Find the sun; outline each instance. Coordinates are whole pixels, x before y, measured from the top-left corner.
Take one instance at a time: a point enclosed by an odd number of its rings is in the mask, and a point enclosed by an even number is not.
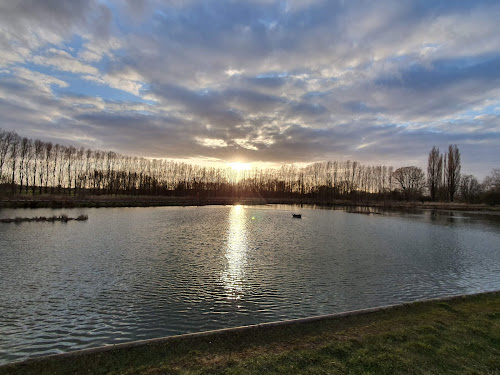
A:
[[[251,163],[246,163],[234,162],[232,163],[228,163],[232,170],[239,171],[251,170]]]

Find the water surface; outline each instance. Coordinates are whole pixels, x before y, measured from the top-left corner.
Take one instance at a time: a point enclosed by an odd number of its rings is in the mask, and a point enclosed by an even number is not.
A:
[[[0,224],[0,364],[36,356],[148,338],[346,311],[434,297],[500,289],[500,216],[471,213],[421,211],[417,213],[355,214],[342,211],[274,205],[270,206],[233,206],[79,209],[0,210],[0,217],[39,216],[65,213],[73,217],[87,213],[88,222]],[[302,212],[302,219],[292,219],[292,212]]]

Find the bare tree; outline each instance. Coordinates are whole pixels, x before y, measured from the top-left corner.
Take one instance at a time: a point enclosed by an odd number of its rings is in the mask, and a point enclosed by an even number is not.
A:
[[[57,160],[56,160],[58,168],[57,169],[57,184],[56,182],[57,190],[57,194],[61,194],[63,190],[63,185],[65,178],[64,171],[65,173],[65,167],[66,161],[65,156],[67,148],[67,147],[63,145],[59,145],[59,150],[58,154],[56,151],[55,156],[58,156]],[[55,149],[57,149],[58,145],[56,143]]]
[[[55,193],[54,192],[54,189],[56,185],[56,179],[58,167],[59,156],[61,148],[60,144],[55,144],[52,149],[51,156],[52,165],[52,169],[51,194]]]
[[[77,151],[75,147],[71,146],[65,148],[64,153],[64,157],[65,161],[67,164],[67,187],[68,195],[71,195],[72,181],[73,164],[76,158]]]
[[[392,167],[362,165],[355,161],[315,163],[302,168],[292,165],[283,166],[279,169],[256,169],[249,172],[241,171],[236,178],[234,171],[229,168],[210,168],[164,160],[154,160],[120,155],[109,151],[75,149],[73,146],[55,145],[38,140],[22,139],[14,133],[0,131],[0,172],[5,181],[6,170],[12,173],[11,185],[22,189],[23,185],[28,190],[31,186],[34,195],[38,183],[40,195],[45,185],[45,193],[85,193],[91,191],[96,194],[142,194],[224,196],[240,196],[254,194],[264,197],[283,197],[306,196],[324,199],[345,198],[363,194],[375,194],[382,195],[393,189],[393,178]],[[18,137],[16,143],[12,144],[10,135]],[[413,190],[404,194],[414,195]]]
[[[434,146],[430,152],[428,157],[427,176],[427,185],[431,196],[431,200],[435,202],[437,194],[442,178],[443,162],[443,157],[439,154],[439,149]]]
[[[53,146],[51,142],[49,142],[45,144],[45,192],[47,195],[48,191],[48,186],[50,179],[50,175],[49,171],[50,163],[52,158],[52,154]]]
[[[472,175],[465,175],[461,177],[460,188],[460,193],[463,200],[468,203],[474,203],[477,199],[481,191],[481,186],[477,179]]]
[[[425,186],[425,177],[424,173],[421,168],[413,166],[403,167],[397,169],[393,172],[393,176],[399,185],[401,189],[407,200],[415,199],[422,194],[422,191]]]
[[[7,160],[7,156],[15,133],[11,132],[4,131],[0,129],[0,183],[1,183],[3,176],[3,169],[4,165]]]
[[[496,168],[484,179],[483,184],[485,191],[485,202],[492,205],[496,205],[500,204],[500,169]]]
[[[85,154],[85,149],[82,147],[76,151],[75,160],[75,164],[74,171],[75,169],[74,177],[74,181],[75,195],[81,190],[85,180],[84,158]]]
[[[43,174],[41,169],[42,167],[42,159],[44,148],[44,144],[41,140],[37,139],[34,142],[34,161],[32,165],[33,166],[32,173],[32,194],[35,196],[37,171],[39,172],[39,191],[41,194],[41,188],[43,181]]]
[[[25,171],[25,164],[29,151],[29,145],[30,141],[27,137],[23,137],[20,144],[19,155],[19,193],[22,193],[23,184]]]
[[[461,165],[460,156],[460,152],[457,145],[449,145],[448,152],[446,175],[447,175],[446,182],[447,180],[447,189],[450,202],[453,202],[460,183],[460,175]]]
[[[492,172],[484,179],[483,183],[488,190],[498,190],[500,191],[500,168],[496,168],[492,170]]]
[[[11,181],[12,189],[12,193],[15,194],[16,182],[15,176],[16,176],[17,161],[19,152],[19,147],[21,140],[21,138],[15,133],[13,133],[10,144],[10,150],[11,170],[12,176]]]
[[[33,141],[29,138],[27,146],[27,150],[25,158],[25,174],[24,172],[25,181],[24,185],[26,194],[28,194],[29,188],[30,177],[30,173],[32,169],[32,166],[34,154],[34,148]]]

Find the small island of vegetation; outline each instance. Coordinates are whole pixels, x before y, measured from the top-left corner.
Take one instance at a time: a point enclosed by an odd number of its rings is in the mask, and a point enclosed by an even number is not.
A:
[[[56,215],[51,216],[47,217],[43,216],[35,217],[26,217],[4,218],[0,218],[0,223],[12,223],[33,222],[58,222],[79,221],[84,221],[88,220],[88,215],[80,215],[75,218],[69,217],[64,214],[58,216]]]

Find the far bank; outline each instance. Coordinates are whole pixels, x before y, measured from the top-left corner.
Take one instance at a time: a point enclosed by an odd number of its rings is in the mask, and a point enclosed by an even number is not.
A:
[[[29,196],[24,195],[0,197],[0,208],[65,208],[88,207],[144,207],[167,206],[193,206],[216,205],[234,205],[238,204],[249,205],[281,204],[302,205],[311,205],[353,210],[357,207],[362,208],[409,210],[441,210],[495,212],[500,212],[500,206],[494,206],[483,204],[471,204],[463,203],[404,201],[389,200],[375,201],[362,199],[358,200],[347,200],[304,198],[273,198],[251,197],[240,197],[236,196],[204,198],[176,196],[135,196],[113,195],[84,195],[80,196],[54,195]]]

